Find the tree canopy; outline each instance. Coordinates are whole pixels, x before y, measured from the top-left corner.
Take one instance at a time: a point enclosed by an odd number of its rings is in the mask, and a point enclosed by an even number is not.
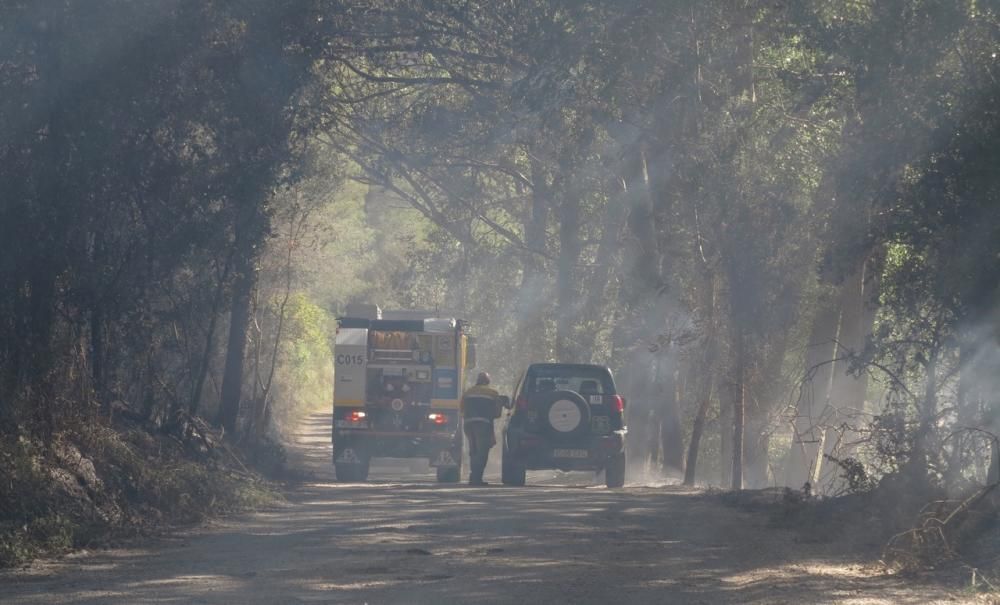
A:
[[[241,0],[234,2],[96,0],[88,3],[8,2],[0,10],[0,427],[5,435],[48,436],[75,422],[104,422],[124,412],[153,428],[202,414],[240,438],[261,438],[294,402],[328,395],[333,318],[350,301],[449,310],[471,320],[481,338],[483,363],[508,384],[527,360],[593,361],[613,366],[630,400],[630,441],[640,465],[693,482],[840,490],[851,459],[875,479],[899,472],[943,488],[996,478],[1000,247],[1000,8],[995,2],[926,0],[769,2],[607,0],[506,2],[393,0]]]

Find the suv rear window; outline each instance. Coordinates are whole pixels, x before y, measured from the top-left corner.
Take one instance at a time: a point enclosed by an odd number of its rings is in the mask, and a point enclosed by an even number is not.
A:
[[[577,392],[583,395],[594,394],[614,394],[615,390],[610,374],[606,369],[598,367],[568,365],[564,366],[554,365],[550,366],[533,366],[527,373],[523,387],[525,394],[549,390],[568,390]]]

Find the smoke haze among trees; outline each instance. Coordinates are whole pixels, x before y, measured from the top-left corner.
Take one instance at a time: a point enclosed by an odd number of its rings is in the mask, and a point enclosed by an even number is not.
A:
[[[263,440],[297,409],[330,404],[332,319],[350,302],[448,310],[473,322],[481,363],[507,391],[528,361],[553,360],[608,363],[627,397],[632,463],[656,476],[735,488],[783,485],[831,494],[899,477],[923,489],[959,490],[997,480],[1000,372],[1000,6],[996,2],[882,1],[456,1],[242,0],[226,3],[183,0],[5,2],[0,11],[0,428],[4,440],[49,440],[76,426],[106,424],[123,415],[154,431],[200,415],[242,443]]]

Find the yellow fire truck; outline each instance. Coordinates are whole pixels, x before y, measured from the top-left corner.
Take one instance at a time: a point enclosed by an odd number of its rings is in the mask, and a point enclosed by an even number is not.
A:
[[[434,312],[414,311],[381,311],[376,305],[349,305],[346,317],[339,318],[336,336],[332,443],[337,481],[366,481],[372,457],[425,458],[436,471],[438,482],[457,482],[460,478],[462,455],[462,437],[460,433],[459,401],[468,370],[475,366],[475,347],[461,319],[436,317]]]

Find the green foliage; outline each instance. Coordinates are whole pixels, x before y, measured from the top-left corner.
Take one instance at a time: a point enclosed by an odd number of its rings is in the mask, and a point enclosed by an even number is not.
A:
[[[332,369],[331,336],[335,328],[332,318],[328,312],[313,302],[301,291],[291,297],[286,311],[287,333],[287,343],[280,357],[279,373],[276,377],[282,420],[295,419],[303,412],[329,406],[332,389]]]

